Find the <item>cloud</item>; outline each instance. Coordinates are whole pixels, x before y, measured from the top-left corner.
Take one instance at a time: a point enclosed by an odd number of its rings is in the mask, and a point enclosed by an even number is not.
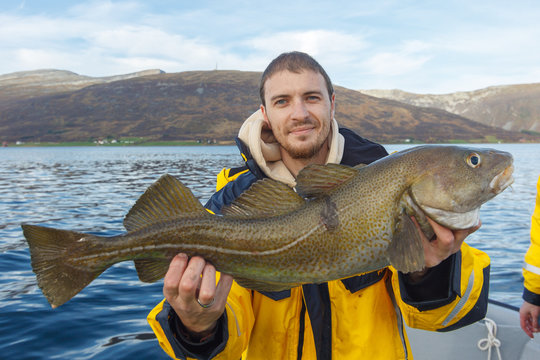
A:
[[[143,7],[135,2],[113,3],[109,1],[96,1],[77,5],[67,10],[67,15],[27,15],[0,13],[0,47],[3,55],[0,59],[1,73],[48,68],[64,69],[91,76],[102,76],[126,73],[152,68],[159,68],[168,72],[174,72],[190,70],[211,70],[217,66],[221,69],[235,69],[261,71],[267,63],[267,58],[260,54],[261,50],[248,47],[241,43],[243,39],[233,40],[229,43],[215,43],[214,39],[200,35],[186,35],[171,25],[171,14],[146,14]],[[207,19],[208,15],[198,9],[199,16]],[[185,12],[182,17],[190,17]]]
[[[258,70],[262,71],[272,59],[281,53],[295,50],[305,52],[313,56],[326,70],[333,79],[338,77],[338,75],[345,68],[355,67],[357,64],[357,57],[368,45],[363,36],[356,34],[331,30],[319,29],[314,29],[303,31],[290,31],[286,32],[270,33],[255,37],[245,40],[242,44],[246,52],[251,53],[258,60],[252,62],[258,66]]]
[[[511,6],[498,2],[487,4],[464,2],[458,5],[449,3],[433,5],[425,2],[418,5],[391,0],[369,4],[348,3],[332,7],[327,2],[314,0],[290,3],[282,1],[252,5],[242,1],[162,2],[154,3],[137,0],[118,1],[102,0],[85,1],[66,6],[69,2],[52,0],[46,3],[24,2],[8,11],[0,10],[0,73],[47,68],[64,69],[91,76],[105,76],[156,68],[169,72],[196,70],[226,69],[262,71],[273,58],[284,51],[297,50],[308,52],[320,62],[336,84],[352,88],[400,88],[411,91],[456,91],[495,85],[494,81],[515,82],[533,82],[539,80],[540,47],[536,45],[540,36],[540,27],[536,25],[540,8],[528,6],[523,0],[516,0]],[[286,14],[274,10],[288,6]]]
[[[115,4],[108,2],[101,2],[95,7],[81,5],[70,9],[68,17],[58,17],[42,15],[20,15],[0,14],[0,41],[3,55],[0,59],[0,68],[6,72],[47,68],[55,68],[66,69],[93,76],[111,75],[141,70],[148,67],[155,68],[167,67],[166,71],[181,71],[195,68],[199,66],[203,69],[210,69],[215,67],[216,58],[222,58],[219,48],[201,38],[191,38],[156,27],[122,19],[126,14],[133,13],[137,8],[136,4],[127,3]],[[122,14],[120,19],[115,17],[116,12]]]
[[[403,42],[395,51],[391,51],[377,52],[362,63],[367,74],[374,75],[395,76],[409,73],[420,70],[434,56],[430,53],[431,45],[424,42],[415,40]]]
[[[338,68],[354,61],[355,53],[367,45],[361,36],[343,32],[320,29],[272,33],[250,37],[245,35],[233,37],[227,42],[217,42],[207,35],[187,35],[172,28],[170,14],[141,16],[142,6],[133,2],[113,3],[106,1],[74,6],[67,11],[69,16],[57,17],[41,15],[25,16],[1,16],[2,26],[0,38],[12,61],[0,60],[0,68],[15,71],[45,68],[57,68],[71,70],[85,75],[100,76],[131,72],[151,68],[159,68],[168,72],[191,70],[232,69],[262,71],[271,59],[281,52],[293,50],[305,51],[316,57],[325,67]],[[208,18],[209,14],[198,10],[198,17]],[[127,21],[126,16],[137,20]]]
[[[346,55],[353,49],[358,50],[366,46],[364,41],[360,36],[329,30],[319,29],[317,30],[297,31],[281,32],[273,34],[267,34],[245,41],[246,45],[261,52],[266,52],[274,54],[286,51],[296,50],[306,52],[316,56],[323,56],[326,54]]]

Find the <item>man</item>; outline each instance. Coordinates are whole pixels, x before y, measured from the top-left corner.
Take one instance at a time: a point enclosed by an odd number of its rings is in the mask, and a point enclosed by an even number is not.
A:
[[[451,330],[471,323],[484,317],[486,309],[489,262],[487,255],[462,243],[466,236],[478,228],[452,232],[431,221],[436,237],[430,241],[423,237],[426,266],[422,272],[405,275],[390,267],[348,278],[321,284],[308,284],[285,291],[261,293],[240,287],[228,275],[222,274],[217,284],[215,268],[199,257],[188,258],[181,253],[173,259],[164,281],[165,300],[151,312],[148,319],[165,351],[175,358],[203,358],[238,359],[243,355],[249,359],[412,359],[403,324],[403,319],[411,326],[431,330]],[[347,129],[339,128],[334,118],[335,96],[330,79],[322,67],[306,53],[293,52],[283,54],[273,60],[263,74],[260,87],[261,109],[244,122],[239,132],[239,147],[246,161],[245,171],[238,174],[238,169],[227,170],[218,176],[218,188],[225,184],[207,203],[207,208],[217,214],[222,206],[230,203],[259,178],[269,177],[295,187],[295,177],[302,168],[309,164],[339,163],[352,166],[362,163],[369,163],[387,155],[383,147],[360,137]]]
[[[521,327],[529,337],[533,338],[535,332],[540,332],[540,326],[539,322],[540,318],[540,176],[537,183],[537,192],[535,209],[531,221],[531,244],[525,256],[525,262],[523,271],[524,281],[524,286],[523,297],[524,301],[520,309],[520,323]]]

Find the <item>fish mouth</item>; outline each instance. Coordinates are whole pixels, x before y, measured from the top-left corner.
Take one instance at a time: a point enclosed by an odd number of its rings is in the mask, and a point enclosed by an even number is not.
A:
[[[493,193],[498,194],[511,185],[515,181],[512,175],[514,168],[512,164],[505,169],[493,178],[489,185],[490,188]]]

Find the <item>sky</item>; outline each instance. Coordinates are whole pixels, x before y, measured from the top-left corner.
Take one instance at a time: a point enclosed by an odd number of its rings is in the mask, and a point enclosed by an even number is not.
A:
[[[270,61],[282,52],[296,50],[309,53],[326,69],[334,84],[353,89],[396,89],[425,94],[440,94],[481,89],[490,86],[540,82],[540,0],[458,0],[454,1],[364,0],[347,1],[291,0],[252,1],[170,0],[151,1],[135,0],[91,0],[85,1],[63,0],[0,0],[0,74],[41,69],[69,70],[78,74],[97,77],[125,74],[148,69],[160,69],[169,73],[197,70],[226,70],[263,71]]]

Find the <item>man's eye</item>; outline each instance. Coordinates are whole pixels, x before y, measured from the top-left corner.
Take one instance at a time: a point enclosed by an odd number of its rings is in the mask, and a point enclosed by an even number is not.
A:
[[[286,100],[282,99],[278,100],[275,102],[275,105],[282,105],[286,104]]]
[[[319,97],[314,95],[310,96],[308,96],[307,100],[312,102],[314,101],[318,101],[319,99]]]

